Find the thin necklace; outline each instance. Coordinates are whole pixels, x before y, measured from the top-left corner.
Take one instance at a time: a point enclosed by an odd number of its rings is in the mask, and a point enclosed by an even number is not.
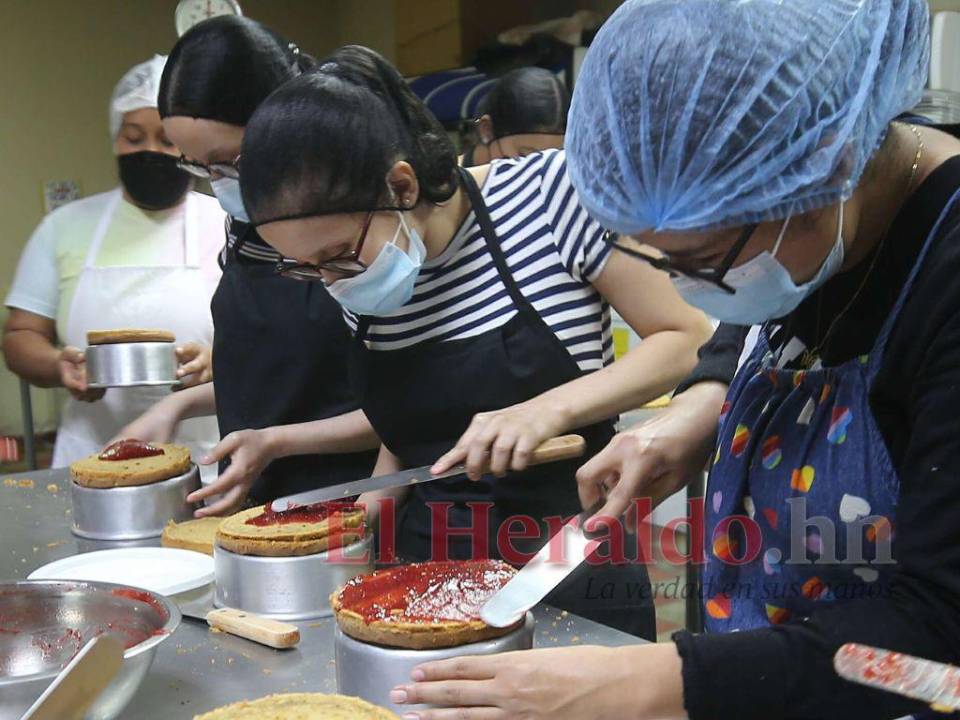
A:
[[[880,241],[869,266],[854,294],[840,312],[834,318],[820,342],[813,349],[805,350],[801,361],[803,366],[808,369],[820,358],[820,352],[832,335],[838,323],[852,306],[866,285],[882,253],[886,239],[893,224],[892,219]],[[913,125],[908,124],[905,126],[912,131],[917,139],[917,149],[906,188],[905,197],[909,197],[916,177],[924,148],[923,138],[919,130]],[[822,293],[818,302],[817,323],[819,331],[820,313],[822,302]]]

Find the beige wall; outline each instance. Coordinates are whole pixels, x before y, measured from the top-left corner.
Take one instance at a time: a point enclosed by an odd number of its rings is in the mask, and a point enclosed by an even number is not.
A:
[[[949,10],[950,11],[960,11],[960,0],[930,0],[929,3],[933,12]]]
[[[176,40],[173,22],[174,0],[0,0],[0,103],[0,217],[4,218],[0,239],[0,292],[5,297],[20,251],[43,212],[42,187],[45,180],[70,179],[78,181],[84,196],[110,189],[117,180],[107,127],[107,104],[112,87],[126,69],[157,52],[167,52]],[[246,14],[273,27],[311,53],[322,54],[347,41],[362,42],[393,56],[393,0],[240,0]],[[4,369],[0,374],[0,434],[20,432],[20,403],[16,379]],[[54,392],[33,389],[37,427],[50,428],[55,420]]]

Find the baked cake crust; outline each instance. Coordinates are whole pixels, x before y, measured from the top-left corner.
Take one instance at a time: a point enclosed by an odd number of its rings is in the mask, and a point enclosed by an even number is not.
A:
[[[93,331],[87,332],[87,341],[88,345],[153,342],[162,342],[173,343],[176,339],[175,334],[169,331],[156,329],[117,329],[113,330]]]
[[[194,720],[397,720],[398,716],[387,710],[355,697],[314,693],[292,693],[267,696],[256,700],[238,702],[194,717]]]
[[[178,548],[213,555],[216,532],[223,520],[221,517],[205,517],[177,523],[171,520],[164,529],[161,538],[161,546],[171,548]]]
[[[216,544],[225,550],[239,554],[272,557],[300,556],[319,553],[355,542],[364,536],[364,512],[359,509],[339,513],[334,517],[315,522],[294,522],[272,525],[250,525],[246,522],[265,513],[267,506],[257,506],[240,512],[225,519],[216,533]]]
[[[82,486],[94,488],[110,488],[146,485],[177,477],[189,471],[192,465],[189,449],[178,445],[155,443],[154,446],[163,450],[164,454],[126,460],[101,460],[98,453],[74,462],[69,467],[73,481]]]
[[[421,563],[383,570],[355,578],[330,596],[330,601],[338,626],[344,634],[361,641],[384,646],[419,650],[459,646],[503,636],[515,630],[524,620],[505,628],[496,628],[488,625],[479,619],[479,610],[485,600],[505,584],[517,571],[502,561],[482,560],[478,561],[450,561],[438,563]],[[371,619],[344,605],[344,591],[351,586],[356,587],[365,583],[389,581],[391,573],[408,573],[411,568],[428,568],[432,566],[459,566],[467,576],[471,568],[485,568],[488,587],[482,588],[455,583],[454,595],[436,595],[434,605],[464,610],[462,619],[431,618],[408,618],[404,615],[417,601],[417,592],[411,590],[391,597],[377,608],[382,617]],[[438,589],[435,583],[430,591]],[[441,586],[438,592],[445,592]]]

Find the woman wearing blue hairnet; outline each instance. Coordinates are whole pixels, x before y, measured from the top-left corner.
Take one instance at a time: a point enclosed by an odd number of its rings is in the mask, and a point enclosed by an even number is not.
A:
[[[778,718],[897,717],[923,709],[917,703],[841,681],[832,670],[832,656],[844,642],[860,642],[948,662],[960,660],[960,420],[960,284],[960,142],[936,130],[893,122],[919,100],[928,65],[928,9],[924,0],[633,0],[620,7],[591,46],[574,93],[566,144],[571,177],[586,206],[624,253],[670,272],[687,301],[732,324],[763,324],[759,342],[726,390],[727,375],[704,372],[660,419],[618,437],[578,473],[584,505],[606,496],[605,515],[622,515],[634,498],[668,496],[710,460],[703,553],[706,635],[678,632],[670,643],[634,647],[545,650],[424,665],[414,671],[414,683],[395,689],[395,700],[467,707],[412,713],[418,718]],[[737,351],[736,332],[713,343]]]

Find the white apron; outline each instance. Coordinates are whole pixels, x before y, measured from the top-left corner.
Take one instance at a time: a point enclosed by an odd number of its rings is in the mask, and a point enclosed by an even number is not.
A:
[[[87,331],[126,328],[155,328],[173,331],[179,344],[190,341],[212,344],[213,326],[199,261],[195,198],[187,195],[184,222],[184,264],[172,266],[129,266],[97,267],[95,263],[108,228],[122,197],[120,189],[114,192],[95,231],[75,289],[66,324],[66,336],[61,342],[84,349]],[[100,450],[116,433],[170,392],[166,387],[109,388],[101,400],[89,404],[69,397],[63,409],[52,461],[53,467],[61,467]],[[209,416],[181,422],[174,441],[190,448],[195,459],[208,452],[219,439],[216,417]],[[204,470],[204,476],[217,471],[214,467]]]

